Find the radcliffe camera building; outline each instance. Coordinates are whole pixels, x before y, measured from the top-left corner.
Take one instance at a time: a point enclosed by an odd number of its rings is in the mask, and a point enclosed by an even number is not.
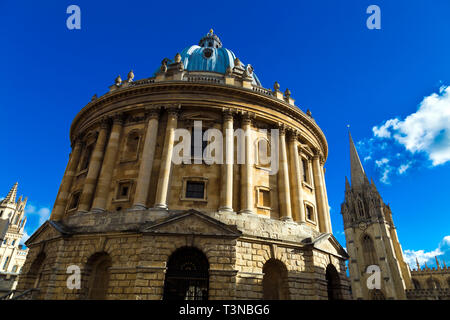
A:
[[[133,71],[123,81],[119,75],[106,95],[93,98],[76,116],[70,128],[72,152],[57,195],[50,219],[33,234],[26,243],[30,251],[17,289],[39,299],[350,299],[350,289],[345,266],[347,254],[332,234],[326,187],[324,166],[328,153],[326,138],[310,113],[297,107],[288,88],[283,93],[276,82],[272,90],[263,88],[251,65],[245,64],[231,51],[223,47],[220,38],[211,30],[198,44],[185,49],[171,59],[164,59],[156,72],[141,80],[135,81]],[[225,160],[223,164],[211,163],[198,157],[195,143],[188,154],[191,164],[173,164],[173,151],[179,141],[176,129],[184,129],[202,150],[207,147],[193,133],[201,120],[202,130],[214,128],[223,133],[224,157],[238,157],[239,143],[244,146],[245,163]],[[81,269],[81,289],[67,288],[67,268],[74,265]],[[265,160],[275,147],[279,169],[275,175]],[[233,133],[239,129],[244,135],[243,139]],[[272,136],[272,129],[277,129],[280,135]]]

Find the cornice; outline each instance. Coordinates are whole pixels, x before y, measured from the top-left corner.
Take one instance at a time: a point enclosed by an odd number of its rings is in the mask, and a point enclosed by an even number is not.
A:
[[[230,96],[234,98],[238,97],[253,104],[258,103],[268,108],[292,118],[310,130],[320,144],[324,153],[325,160],[328,154],[328,148],[326,139],[324,134],[314,120],[297,107],[290,105],[286,102],[269,95],[261,92],[267,91],[257,87],[253,89],[244,88],[226,84],[204,83],[181,81],[173,81],[149,82],[138,86],[132,86],[109,92],[102,96],[90,102],[77,114],[72,123],[70,130],[70,136],[72,142],[76,130],[85,118],[94,113],[100,111],[109,105],[120,102],[125,101],[130,98],[145,96],[154,93],[158,94],[171,93],[175,91],[182,93],[191,93],[205,92],[209,94],[213,92],[223,94],[223,96]],[[160,105],[166,105],[164,99],[154,103]],[[179,101],[184,106],[185,99],[181,98]],[[174,99],[170,98],[169,104],[174,104]],[[145,106],[141,107],[145,112]]]

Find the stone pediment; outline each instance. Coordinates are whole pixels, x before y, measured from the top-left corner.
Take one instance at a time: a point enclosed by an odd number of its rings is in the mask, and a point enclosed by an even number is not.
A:
[[[48,220],[35,231],[25,243],[26,246],[30,246],[30,245],[57,238],[64,236],[70,235],[69,231],[65,227],[59,223],[54,221]]]
[[[143,228],[141,229],[143,233],[150,233],[164,235],[190,235],[238,238],[242,233],[233,225],[227,225],[207,215],[195,210],[189,210],[183,213],[176,214],[162,221],[153,222],[152,224],[148,224]]]
[[[333,255],[341,257],[345,259],[349,259],[349,256],[345,250],[331,233],[325,233],[320,235],[316,238],[311,241],[307,242],[306,244],[313,246],[313,247],[326,252]]]

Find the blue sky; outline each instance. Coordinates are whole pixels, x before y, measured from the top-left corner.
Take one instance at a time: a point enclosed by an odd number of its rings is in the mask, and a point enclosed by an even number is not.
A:
[[[326,179],[334,233],[345,247],[340,206],[344,196],[344,180],[349,171],[347,124],[351,124],[351,131],[368,176],[373,177],[385,201],[390,203],[403,249],[408,258],[418,257],[432,267],[435,253],[450,262],[450,211],[448,203],[450,172],[450,88],[450,43],[447,38],[450,33],[450,2],[446,0],[420,1],[293,1],[225,2],[197,1],[185,2],[132,1],[77,1],[0,1],[1,68],[0,93],[1,126],[0,193],[6,194],[15,181],[19,181],[19,193],[29,197],[27,234],[31,234],[47,217],[53,204],[70,153],[69,130],[72,119],[94,94],[103,95],[119,73],[124,79],[129,70],[133,69],[137,79],[149,77],[165,57],[171,58],[185,47],[196,43],[211,27],[220,36],[224,46],[232,50],[243,62],[252,64],[263,85],[268,89],[278,80],[282,89],[289,88],[297,104],[304,110],[309,109],[327,137],[329,145]],[[81,7],[81,30],[67,30],[66,25],[66,9],[71,3]],[[369,30],[366,26],[366,7],[376,3],[381,9],[381,30]]]

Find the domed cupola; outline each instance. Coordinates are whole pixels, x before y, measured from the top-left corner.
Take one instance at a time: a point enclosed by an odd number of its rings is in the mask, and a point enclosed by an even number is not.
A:
[[[205,72],[213,72],[222,74],[226,74],[228,70],[239,69],[238,72],[242,73],[247,70],[247,75],[251,77],[254,85],[261,86],[261,84],[257,76],[253,72],[253,67],[250,65],[246,65],[239,61],[232,51],[223,47],[220,38],[211,30],[199,41],[199,45],[193,45],[184,49],[180,54],[181,56],[181,61],[186,71]],[[171,60],[167,59],[167,63],[171,63]]]

